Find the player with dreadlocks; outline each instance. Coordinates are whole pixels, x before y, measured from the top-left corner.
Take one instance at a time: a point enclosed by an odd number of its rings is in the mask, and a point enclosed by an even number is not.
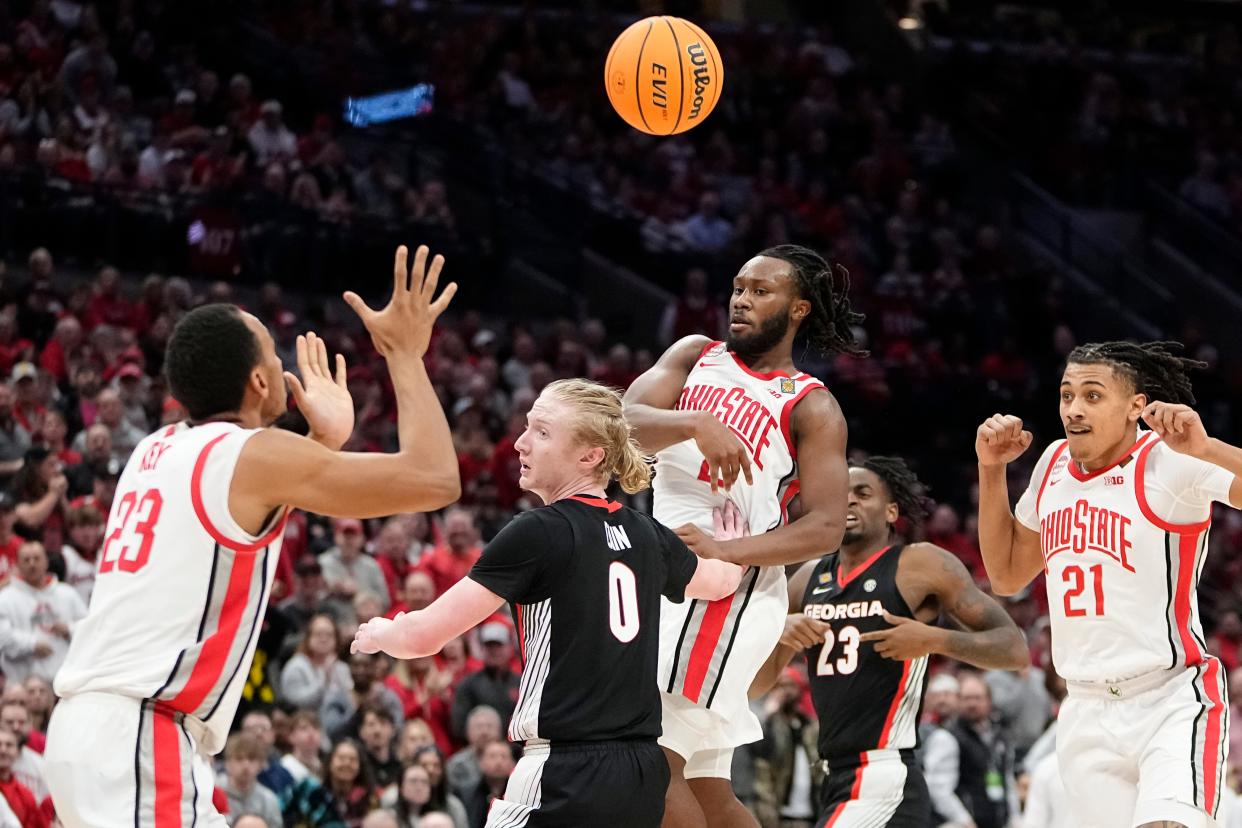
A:
[[[1066,437],[1045,449],[1013,514],[1010,510],[1005,470],[1033,441],[1016,416],[995,414],[978,428],[976,439],[980,478],[979,535],[984,562],[996,593],[1013,594],[1044,572],[1049,595],[1053,665],[1067,683],[1068,695],[1060,710],[1057,738],[1058,765],[1078,826],[1215,826],[1229,735],[1224,670],[1206,650],[1197,603],[1197,582],[1203,566],[1214,501],[1242,508],[1242,450],[1209,436],[1197,414],[1188,371],[1204,364],[1179,356],[1179,344],[1111,342],[1081,346],[1070,353],[1060,386],[1060,414]]]
[[[847,273],[806,247],[783,245],[766,249],[746,262],[733,280],[728,340],[719,342],[695,335],[676,342],[625,394],[626,415],[642,448],[657,457],[653,514],[699,554],[749,566],[737,592],[719,601],[663,602],[661,618],[661,665],[659,675],[664,707],[662,744],[672,770],[664,826],[727,828],[757,825],[732,792],[730,770],[733,748],[762,738],[760,723],[747,704],[747,691],[758,668],[780,637],[787,608],[784,565],[804,562],[837,545],[842,537],[847,488],[846,425],[838,404],[820,381],[796,368],[793,356],[795,338],[804,334],[808,345],[824,353],[862,355],[854,343],[853,328],[863,318],[850,309]],[[754,535],[723,543],[710,537],[713,512],[727,497],[737,505]],[[789,506],[796,495],[800,500],[799,519],[789,522]]]
[[[789,612],[783,636],[752,684],[751,697],[758,697],[779,681],[796,654],[807,650],[807,671],[819,724],[818,749],[822,761],[813,777],[818,781],[817,826],[889,826],[893,828],[922,828],[934,824],[927,787],[914,755],[929,655],[940,654],[984,668],[1019,669],[1030,664],[1023,635],[997,602],[980,591],[965,566],[952,553],[928,543],[903,543],[896,528],[903,517],[915,529],[927,512],[923,488],[913,471],[900,458],[872,457],[850,467],[845,533],[839,550],[803,565],[788,581]],[[950,629],[935,625],[943,612],[962,629]],[[951,814],[941,821],[968,824],[970,815]]]

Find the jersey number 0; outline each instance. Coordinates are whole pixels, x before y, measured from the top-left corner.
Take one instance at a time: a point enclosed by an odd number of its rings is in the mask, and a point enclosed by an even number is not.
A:
[[[634,639],[639,632],[640,622],[638,606],[636,579],[632,570],[622,562],[613,561],[609,568],[609,621],[612,634],[623,643],[628,643]]]

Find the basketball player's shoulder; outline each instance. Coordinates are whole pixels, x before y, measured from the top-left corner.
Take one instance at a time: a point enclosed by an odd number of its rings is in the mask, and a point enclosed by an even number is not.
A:
[[[693,334],[684,337],[671,345],[665,352],[661,360],[690,367],[711,347],[716,346],[723,347],[723,344],[704,335],[698,334]]]

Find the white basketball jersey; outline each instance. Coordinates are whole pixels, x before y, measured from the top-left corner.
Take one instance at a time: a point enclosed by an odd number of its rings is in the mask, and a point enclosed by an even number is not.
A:
[[[282,540],[286,511],[282,509],[262,536],[248,535],[232,519],[227,502],[236,461],[247,440],[258,432],[227,423],[210,423],[194,427],[181,424],[164,428],[139,442],[120,478],[99,557],[99,569],[87,617],[78,624],[67,658],[54,683],[58,696],[102,691],[157,702],[185,715],[201,745],[211,754],[222,749],[237,707],[256,644]]]
[[[737,593],[717,602],[687,601],[680,604],[662,601],[660,688],[729,715],[730,707],[745,713],[748,685],[779,638],[788,606],[784,567],[752,567],[745,573]],[[800,488],[790,424],[794,405],[824,384],[807,374],[757,373],[744,364],[719,341],[706,346],[687,377],[676,409],[709,411],[738,437],[750,455],[753,486],[740,476],[728,496],[738,507],[754,535],[768,531],[787,521],[787,507]],[[692,439],[658,452],[653,489],[655,518],[672,529],[690,522],[709,534],[713,532],[712,509],[723,505],[727,496],[722,485],[713,496],[705,460]]]
[[[1029,526],[1037,513],[1047,581],[1054,667],[1064,679],[1083,682],[1114,682],[1160,670],[1194,666],[1208,657],[1197,604],[1197,586],[1208,546],[1211,497],[1194,499],[1197,523],[1172,523],[1153,506],[1157,494],[1163,502],[1193,502],[1182,494],[1191,486],[1186,470],[1211,483],[1217,499],[1222,486],[1226,495],[1232,474],[1176,453],[1150,432],[1143,432],[1129,454],[1109,468],[1086,474],[1070,459],[1065,440],[1054,444],[1045,454],[1019,507],[1020,521]]]

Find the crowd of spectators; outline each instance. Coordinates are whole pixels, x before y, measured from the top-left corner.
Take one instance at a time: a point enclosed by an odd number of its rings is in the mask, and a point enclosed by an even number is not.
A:
[[[334,521],[299,513],[292,517],[235,733],[221,756],[218,803],[235,826],[476,827],[513,768],[514,751],[504,738],[521,674],[512,621],[499,614],[433,657],[403,662],[346,652],[359,619],[422,608],[466,574],[487,539],[532,501],[518,489],[514,444],[538,390],[557,377],[590,376],[624,388],[672,339],[693,331],[722,335],[727,276],[758,248],[786,241],[808,242],[847,266],[871,358],[823,360],[807,352],[803,366],[828,382],[848,416],[853,450],[907,455],[939,503],[925,528],[901,527],[955,552],[983,579],[973,519],[973,432],[978,421],[998,408],[1025,416],[1045,441],[1056,436],[1054,389],[1059,361],[1092,330],[1092,317],[1054,275],[1029,269],[990,218],[967,203],[953,130],[899,82],[878,75],[828,33],[746,29],[718,34],[730,90],[708,122],[689,136],[652,140],[626,128],[593,91],[611,30],[557,21],[435,16],[387,6],[348,31],[371,55],[394,55],[413,42],[429,44],[420,62],[436,66],[443,116],[504,144],[508,160],[587,198],[587,207],[635,240],[628,263],[677,277],[678,298],[662,313],[659,342],[642,342],[595,319],[491,319],[462,303],[438,331],[426,362],[451,423],[462,475],[463,500],[442,514]],[[69,283],[48,250],[36,249],[0,281],[0,579],[0,665],[5,677],[0,720],[0,797],[26,826],[51,817],[38,762],[55,670],[88,600],[118,472],[140,436],[183,415],[161,377],[163,348],[178,317],[197,302],[238,300],[228,280],[202,286],[153,274],[137,285],[105,266],[89,280]],[[246,219],[280,230],[309,210],[320,223],[403,218],[455,232],[447,185],[434,177],[411,182],[395,171],[392,150],[349,158],[331,120],[300,112],[294,120],[240,74],[221,84],[222,71],[158,30],[140,28],[147,7],[124,3],[103,28],[92,5],[0,3],[0,167],[156,199],[223,193]],[[1056,808],[1047,735],[1061,691],[1048,666],[1046,600],[1038,587],[1005,603],[1032,643],[1032,667],[1018,674],[973,672],[939,662],[926,705],[924,761],[937,810],[947,824],[1006,825],[1023,811]],[[815,778],[796,754],[815,749],[804,669],[796,664],[759,706],[766,738],[738,755],[734,785],[766,826],[808,824]],[[337,312],[303,312],[306,298],[269,283],[245,303],[270,327],[286,364],[309,315],[332,349],[346,354],[358,417],[350,449],[387,450],[395,445],[395,408],[382,361]],[[1203,608],[1213,648],[1232,672],[1239,668],[1242,519],[1222,513],[1204,578]],[[257,264],[248,230],[205,214],[189,240],[208,261],[197,272],[226,277]],[[1182,339],[1213,366],[1197,384],[1205,419],[1213,433],[1237,434],[1229,377],[1202,332],[1187,327]],[[322,30],[289,26],[290,3],[269,24],[294,46]]]
[[[929,36],[943,65],[935,83],[949,85],[962,103],[977,95],[982,103],[975,111],[1015,149],[1045,183],[1076,202],[1117,207],[1141,207],[1141,183],[1149,180],[1163,185],[1223,226],[1242,232],[1242,54],[1239,27],[1201,9],[1176,17],[1109,4],[1080,4],[1056,9],[994,5],[975,14],[941,14],[929,3]]]

